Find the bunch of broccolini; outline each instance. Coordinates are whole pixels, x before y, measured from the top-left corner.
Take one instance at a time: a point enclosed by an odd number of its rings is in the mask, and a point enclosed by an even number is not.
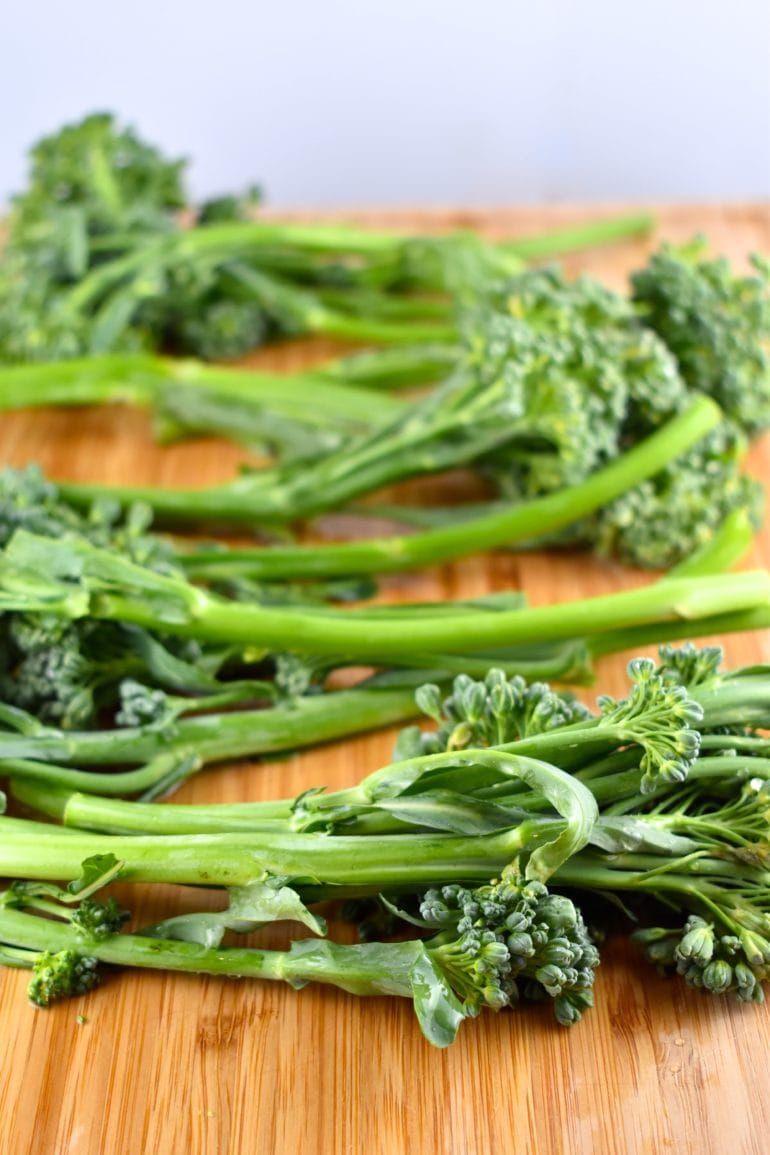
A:
[[[14,200],[0,266],[0,406],[126,402],[150,409],[160,440],[202,433],[228,436],[274,460],[221,486],[182,490],[50,483],[35,467],[0,475],[0,874],[13,880],[0,895],[0,965],[32,969],[28,998],[40,1007],[89,991],[111,965],[332,985],[354,994],[408,997],[429,1041],[446,1047],[466,1017],[548,999],[560,1024],[574,1024],[592,1004],[602,911],[621,910],[648,959],[701,990],[760,1003],[770,967],[770,669],[722,670],[719,649],[662,645],[659,660],[633,659],[625,698],[600,696],[591,710],[548,682],[588,682],[597,657],[650,644],[770,625],[770,577],[763,571],[728,574],[760,520],[760,487],[740,472],[749,439],[770,427],[770,268],[758,257],[746,277],[707,255],[703,243],[663,248],[632,276],[630,296],[526,262],[645,230],[648,218],[633,217],[498,245],[466,232],[423,238],[337,224],[276,223],[257,215],[258,189],[188,208],[183,162],[169,159],[101,113],[37,143],[28,188]],[[371,596],[373,578],[496,548],[578,544],[668,573],[654,584],[558,605],[531,607],[517,591],[440,604],[337,606]],[[422,715],[430,721],[401,730],[391,762],[344,789],[311,788],[292,798],[207,806],[159,803],[200,768],[309,746]],[[420,531],[353,542],[237,548],[159,537],[152,519],[185,526],[224,523],[269,532],[354,505],[386,485],[468,466],[493,490],[493,501],[457,509],[368,506]],[[308,332],[380,346],[289,376],[204,364],[237,357],[268,340]],[[141,927],[107,890],[114,883],[206,887],[205,908]],[[303,928],[287,950],[267,950],[240,938],[281,919]],[[358,924],[360,942],[336,943],[327,931],[329,909]]]
[[[178,214],[185,200],[181,161],[170,161],[102,113],[40,141],[33,151],[29,188],[15,199],[0,275],[0,361],[0,406],[128,400],[151,406],[159,433],[167,439],[195,432],[221,433],[280,457],[279,463],[212,488],[183,490],[72,485],[63,490],[72,501],[89,502],[97,495],[150,504],[158,518],[177,523],[231,523],[264,530],[340,509],[389,483],[469,465],[491,482],[505,506],[572,492],[694,403],[695,392],[712,396],[723,410],[723,422],[698,444],[684,446],[657,470],[557,524],[536,525],[533,541],[588,545],[642,566],[670,567],[707,541],[729,514],[741,509],[756,526],[762,512],[759,486],[739,472],[748,438],[768,427],[770,303],[767,266],[757,258],[752,276],[737,276],[724,261],[708,260],[701,244],[660,250],[633,278],[631,300],[585,277],[569,282],[555,269],[523,269],[522,261],[639,229],[638,218],[511,244],[492,245],[467,232],[432,238],[400,236],[342,225],[285,224],[251,219],[255,197],[222,197],[197,209],[192,227],[181,227]],[[307,331],[394,345],[288,378],[158,359],[157,349],[219,359],[239,355],[269,336]],[[433,383],[442,383],[415,401],[371,394],[363,385]],[[435,527],[466,512],[395,510]],[[312,552],[290,556],[302,574],[325,562]],[[470,549],[488,547],[487,537],[475,534],[478,509],[470,512]],[[256,556],[254,570],[284,565],[281,556]],[[354,552],[342,558],[358,573]],[[490,545],[510,544],[498,533]]]
[[[402,236],[343,225],[290,225],[255,219],[259,190],[214,199],[194,209],[192,225],[181,227],[179,213],[187,204],[183,161],[170,160],[102,112],[44,138],[32,148],[29,184],[13,201],[6,246],[0,266],[0,362],[40,361],[91,354],[164,348],[209,359],[228,359],[242,355],[271,337],[317,332],[347,339],[391,343],[437,340],[452,335],[451,315],[444,301],[426,298],[424,293],[507,273],[522,266],[515,245],[491,246],[468,232],[437,239]],[[646,231],[650,218],[639,215],[528,240],[525,253],[530,258]]]
[[[457,677],[448,697],[429,684],[418,692],[418,702],[438,726],[425,734],[413,727],[399,738],[395,761],[347,790],[306,792],[295,800],[202,807],[125,802],[37,783],[21,765],[7,769],[12,793],[26,804],[64,822],[64,829],[14,818],[1,818],[0,871],[18,879],[0,900],[0,958],[6,965],[33,967],[30,999],[40,1005],[92,988],[101,963],[285,980],[296,987],[318,980],[355,993],[409,996],[426,1036],[439,1046],[450,1043],[462,1019],[532,998],[551,998],[558,1021],[572,1024],[590,1004],[598,953],[575,902],[599,893],[649,921],[651,899],[661,903],[661,925],[637,927],[632,936],[659,967],[672,967],[696,988],[758,1003],[770,964],[770,892],[766,864],[770,834],[768,815],[770,677],[765,667],[722,672],[719,649],[662,648],[660,664],[641,658],[630,663],[631,690],[626,700],[599,698],[595,713],[550,688],[492,670],[483,681]],[[201,883],[227,888],[227,909],[173,917],[160,924],[125,932],[126,914],[111,900],[94,899],[95,891],[118,878],[140,882]],[[338,898],[362,912],[377,897],[388,919],[366,917],[367,941],[351,947],[330,942],[316,904]],[[287,952],[223,944],[225,933],[247,934],[278,918],[298,921],[319,938],[296,941]],[[405,941],[382,941],[382,931],[390,925],[421,933]]]
[[[330,582],[315,586],[249,582],[226,570],[207,588],[190,580],[190,557],[149,532],[140,507],[124,523],[106,502],[81,515],[60,500],[57,489],[34,470],[4,473],[0,506],[0,685],[6,734],[0,733],[3,757],[61,764],[64,785],[100,781],[94,763],[137,767],[112,777],[109,791],[157,793],[209,761],[292,748],[397,720],[410,714],[415,670],[430,671],[442,684],[459,672],[482,675],[492,664],[524,677],[585,681],[595,656],[677,636],[760,627],[768,618],[768,577],[761,572],[729,575],[722,572],[746,549],[748,526],[739,518],[729,519],[713,541],[680,572],[648,587],[560,606],[527,608],[519,594],[496,595],[463,602],[336,609],[326,601],[366,593],[359,587]],[[324,689],[333,670],[363,662],[381,669],[381,675],[344,696]],[[488,528],[510,532],[518,515],[523,533],[545,507],[562,516],[559,505],[547,498],[487,522]],[[467,549],[460,531],[438,531],[404,540],[407,548],[447,538],[445,545]],[[653,470],[664,429],[633,452],[642,471]],[[699,411],[675,419],[690,438],[714,415],[705,401]],[[359,560],[388,558],[379,542],[362,544]],[[602,492],[607,471],[587,482],[586,497]],[[391,552],[397,566],[417,558]]]
[[[664,249],[633,280],[650,295],[659,281],[666,305],[655,309],[625,298],[584,277],[569,283],[555,270],[530,270],[503,282],[489,280],[459,312],[463,338],[444,383],[415,401],[376,396],[335,379],[333,366],[322,380],[331,387],[327,418],[313,418],[326,403],[309,404],[308,393],[320,389],[318,375],[292,377],[282,391],[272,378],[192,367],[177,371],[172,382],[164,365],[142,369],[116,366],[91,367],[81,383],[66,365],[42,374],[40,398],[82,400],[129,394],[149,401],[174,430],[207,427],[282,451],[285,460],[216,487],[181,490],[131,486],[64,485],[68,499],[85,503],[105,494],[125,504],[138,499],[151,505],[157,517],[178,524],[233,523],[262,529],[340,509],[381,487],[422,474],[471,465],[496,486],[499,504],[470,510],[468,532],[482,514],[556,493],[569,494],[688,408],[701,392],[715,396],[724,409],[721,424],[696,444],[685,446],[645,477],[560,526],[536,525],[531,538],[544,543],[587,544],[642,566],[669,567],[706,542],[729,513],[743,509],[756,526],[761,518],[761,488],[740,471],[749,436],[767,427],[770,378],[766,349],[770,321],[767,276],[737,277],[723,264]],[[0,373],[0,403],[12,405],[35,390],[27,368]],[[465,509],[413,511],[390,507],[390,515],[435,524],[467,518]],[[660,315],[677,317],[694,294],[698,300],[700,330],[690,327],[673,336]],[[398,363],[418,378],[437,364],[435,348],[415,349]],[[705,363],[704,332],[712,332],[708,374],[692,367]],[[291,556],[301,568],[315,564],[317,550]],[[255,572],[277,559],[254,552]],[[732,345],[723,336],[724,315],[731,316]],[[719,268],[719,293],[710,289]]]

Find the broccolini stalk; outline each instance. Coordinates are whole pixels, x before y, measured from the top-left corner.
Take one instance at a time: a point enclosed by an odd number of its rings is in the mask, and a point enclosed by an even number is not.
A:
[[[219,226],[218,238],[207,243],[215,245],[234,238],[248,244],[250,240],[256,244],[278,246],[326,254],[350,253],[361,256],[379,255],[424,239],[390,229],[381,230],[342,222],[316,222],[308,223],[274,220],[251,220],[245,225],[241,221],[235,225]],[[541,260],[649,233],[654,225],[654,218],[645,211],[606,219],[590,221],[579,225],[554,228],[545,233],[519,238],[507,238],[491,243],[504,253],[528,260]],[[429,236],[430,244],[446,242],[450,246],[458,234],[451,232],[444,237]]]
[[[175,360],[139,354],[114,354],[105,356],[52,361],[42,365],[19,365],[0,367],[0,410],[45,405],[75,406],[117,402],[149,407],[165,440],[191,432],[222,433],[249,445],[292,446],[296,456],[308,441],[308,452],[327,452],[339,445],[345,436],[388,422],[403,411],[404,402],[336,379],[333,364],[320,373],[276,374],[222,366],[214,367],[195,360]],[[417,378],[434,364],[422,352],[414,351],[411,369]],[[402,358],[399,370],[405,376],[410,369],[406,358]],[[371,359],[369,372],[374,373],[376,361]]]
[[[408,666],[413,652],[469,654],[495,647],[562,641],[585,635],[588,622],[592,635],[644,624],[680,622],[769,606],[770,579],[764,571],[659,581],[649,586],[560,605],[501,611],[497,613],[466,611],[430,616],[421,621],[407,620],[398,614],[355,617],[357,613],[286,606],[234,605],[173,575],[167,575],[136,564],[74,535],[55,540],[18,530],[0,559],[0,606],[5,610],[130,623],[173,636],[235,644],[269,652],[295,652],[350,662],[359,660]]]
[[[557,1021],[565,1025],[575,1023],[592,1003],[593,975],[599,960],[579,912],[568,899],[550,894],[542,883],[522,878],[514,868],[506,868],[500,880],[473,890],[452,886],[426,894],[421,906],[422,926],[439,933],[422,941],[341,946],[327,941],[295,941],[286,953],[220,945],[223,929],[231,920],[217,916],[221,929],[214,927],[211,915],[187,916],[132,935],[121,932],[122,913],[113,905],[88,901],[71,910],[72,895],[49,887],[47,897],[39,897],[42,888],[18,883],[0,898],[0,963],[34,969],[27,996],[38,1006],[47,1006],[56,999],[86,992],[97,982],[99,963],[287,981],[297,989],[311,981],[325,982],[357,995],[395,995],[411,998],[422,1030],[431,1042],[442,1047],[452,1042],[461,1021],[486,1007],[497,1010],[518,1004],[520,997],[552,998]],[[259,913],[260,899],[242,888],[236,900],[243,927]],[[175,924],[186,924],[180,939]]]
[[[442,379],[457,365],[461,352],[459,346],[453,344],[423,343],[413,346],[404,345],[357,351],[315,367],[311,372],[313,376],[358,386],[380,388],[396,388],[431,383]]]
[[[708,399],[698,398],[654,433],[578,485],[472,519],[462,520],[451,526],[410,535],[327,545],[232,549],[225,552],[206,549],[181,553],[178,558],[192,576],[211,579],[230,574],[244,575],[271,580],[404,571],[459,558],[478,551],[519,544],[574,523],[658,472],[712,429],[719,419],[718,411]],[[189,497],[202,517],[220,517],[224,487],[219,491],[165,491],[162,501],[169,502],[173,492],[174,504],[183,509]],[[231,514],[237,506],[248,520],[250,478],[244,478],[229,485]],[[64,485],[61,492],[79,502],[91,501],[97,494],[116,495],[113,488]],[[160,491],[133,489],[130,498],[140,501]],[[127,500],[130,494],[125,489],[117,491]]]
[[[644,235],[650,232],[654,226],[654,218],[648,213],[643,212],[551,230],[547,233],[502,242],[503,248],[528,261],[538,261],[564,255],[600,244],[611,243],[638,235]]]
[[[357,496],[398,480],[477,461],[516,478],[513,493],[519,500],[580,482],[620,452],[631,431],[635,439],[687,404],[688,398],[671,356],[653,334],[640,332],[626,302],[598,286],[568,285],[540,273],[533,284],[512,285],[503,294],[503,308],[497,301],[469,317],[464,357],[442,386],[408,408],[388,425],[349,443],[310,466],[265,471],[209,491],[142,490],[113,487],[99,491],[122,501],[145,500],[162,517],[173,520],[290,521],[344,505]],[[74,500],[93,499],[97,490],[75,485],[66,491]],[[538,304],[543,297],[546,324],[539,322]],[[516,315],[519,302],[527,316],[523,321]]]
[[[560,817],[535,816],[499,832],[478,835],[424,834],[356,836],[277,832],[174,836],[132,836],[61,833],[47,826],[37,831],[15,829],[13,821],[0,818],[0,871],[6,876],[45,879],[77,879],[83,859],[112,854],[121,864],[121,876],[126,879],[234,886],[247,885],[267,873],[333,887],[372,887],[385,890],[414,889],[451,882],[484,881],[499,874],[514,858],[521,860],[527,878],[544,881],[571,855],[587,844],[598,812],[591,792],[576,779],[550,764],[504,751],[488,749],[419,757],[397,765],[397,773],[414,781],[450,766],[484,767],[527,784],[541,793]]]
[[[43,725],[21,710],[3,709],[2,724],[10,729],[0,731],[0,775],[7,773],[71,789],[111,794],[143,793],[150,797],[169,790],[205,764],[242,757],[299,749],[409,718],[417,711],[412,688],[379,688],[373,687],[302,696],[266,709],[231,711],[182,717],[169,715],[137,725],[94,731],[67,731]],[[119,771],[85,770],[74,766],[133,766],[138,768]]]
[[[547,805],[543,790],[510,774],[505,763],[499,766],[475,759],[474,750],[490,747],[509,754],[556,763],[581,779],[585,777],[596,797],[594,764],[602,767],[616,751],[630,750],[634,769],[624,776],[622,788],[635,796],[684,780],[698,752],[699,734],[691,727],[702,719],[702,711],[681,686],[671,686],[646,659],[636,659],[628,668],[634,685],[627,700],[601,699],[598,717],[542,684],[527,686],[521,678],[506,679],[501,671],[490,671],[483,683],[457,677],[451,697],[440,705],[452,719],[432,735],[405,731],[399,741],[395,763],[371,774],[356,786],[328,793],[310,789],[294,801],[200,806],[150,806],[72,794],[55,786],[67,776],[57,767],[49,780],[43,780],[24,763],[5,762],[1,769],[11,778],[13,795],[26,804],[68,825],[109,832],[193,833],[198,832],[304,830],[361,834],[404,833],[411,829],[468,834],[500,832],[520,820],[523,812]],[[436,718],[439,687],[427,685],[418,690],[417,701]],[[600,783],[599,794],[620,798],[616,772]],[[413,746],[422,756],[398,760]],[[446,754],[454,755],[454,762],[447,765]]]
[[[481,682],[462,676],[455,679],[451,694],[442,700],[438,685],[422,685],[416,695],[418,706],[439,725],[435,732],[421,733],[415,726],[402,732],[396,745],[395,764],[371,774],[356,786],[332,792],[309,790],[295,800],[221,805],[157,807],[74,794],[76,772],[69,781],[66,768],[5,761],[2,769],[11,780],[13,795],[29,806],[70,825],[111,832],[179,833],[295,829],[368,833],[402,832],[413,829],[467,833],[500,831],[543,802],[542,797],[498,770],[460,760],[454,768],[413,762],[416,756],[491,747],[560,764],[588,785],[605,812],[620,813],[639,807],[639,791],[654,798],[667,797],[683,779],[735,789],[743,773],[765,777],[770,761],[757,750],[751,758],[697,758],[699,747],[715,732],[747,722],[766,727],[770,718],[770,676],[762,670],[719,673],[720,650],[687,646],[677,650],[665,646],[657,670],[648,659],[636,659],[628,665],[632,689],[624,702],[600,697],[598,715],[544,684],[527,685],[521,677],[506,678],[501,670],[491,670]]]

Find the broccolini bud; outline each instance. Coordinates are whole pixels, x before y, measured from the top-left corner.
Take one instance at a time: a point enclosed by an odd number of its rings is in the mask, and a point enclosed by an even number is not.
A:
[[[210,302],[193,302],[194,309],[184,316],[173,333],[173,339],[183,352],[199,357],[204,360],[230,360],[244,355],[264,342],[267,331],[266,319],[261,309],[255,303],[224,299]]]
[[[47,615],[6,614],[0,624],[0,693],[4,701],[32,713],[42,721],[68,729],[85,727],[94,721],[107,688],[114,685],[137,660],[131,652],[131,637],[121,626],[87,619],[71,622]]]
[[[633,933],[632,938],[643,945],[648,959],[661,967],[674,967],[691,987],[717,995],[733,994],[739,1001],[761,1003],[765,999],[761,983],[768,978],[770,959],[770,941],[757,932],[740,924],[739,919],[767,921],[761,913],[747,906],[730,912],[735,925],[735,933],[724,933],[700,916],[690,915],[682,929],[650,928]]]
[[[128,509],[124,518],[119,504],[110,500],[97,500],[87,512],[81,514],[61,499],[58,487],[47,479],[36,464],[22,469],[6,468],[0,472],[0,547],[5,546],[17,529],[56,538],[68,533],[78,534],[98,546],[110,547],[136,562],[164,572],[181,572],[169,542],[147,531],[152,518],[152,510],[139,502]]]
[[[736,275],[725,260],[704,260],[705,243],[701,238],[685,247],[666,245],[650,259],[647,267],[632,275],[633,300],[642,307],[644,320],[665,342],[677,359],[681,372],[690,388],[712,395],[728,417],[738,422],[748,432],[759,432],[770,424],[770,354],[767,347],[770,336],[770,272],[766,262],[754,257],[751,275]]]
[[[435,734],[422,735],[422,752],[430,753],[475,747],[497,746],[534,735],[590,717],[590,712],[569,694],[555,691],[545,683],[528,684],[520,675],[509,678],[500,670],[492,669],[481,682],[462,674],[454,679],[452,694],[442,701],[438,687],[430,684],[420,687],[416,695],[417,705],[440,725]]]
[[[604,508],[597,517],[595,530],[599,551],[646,568],[669,568],[709,542],[729,514],[744,510],[754,528],[759,528],[762,519],[764,500],[761,484],[739,472],[746,449],[746,438],[738,428],[724,421],[687,453],[678,458],[653,478],[644,481]]]
[[[111,114],[99,111],[38,141],[31,150],[32,165],[28,189],[14,200],[14,229],[38,223],[62,205],[77,207],[84,213],[88,232],[95,234],[111,229],[166,227],[172,219],[171,214],[186,204],[186,196],[181,181],[185,161],[168,161],[157,149],[141,140],[133,129],[119,126]]]
[[[84,899],[69,916],[72,925],[78,928],[84,938],[96,941],[102,941],[119,932],[124,924],[130,917],[129,912],[121,908],[112,897],[103,903],[89,899]]]
[[[705,989],[715,994],[722,994],[728,991],[733,984],[733,969],[725,959],[716,959],[709,963],[703,970],[703,985]]]
[[[685,933],[675,949],[676,959],[680,961],[694,962],[699,965],[707,965],[711,960],[714,953],[715,937],[713,925],[696,916],[692,916],[688,921]]]
[[[523,382],[527,413],[531,421],[530,445],[521,455],[506,448],[493,456],[490,468],[504,491],[518,497],[532,496],[575,483],[618,454],[623,438],[659,424],[683,403],[687,392],[673,355],[652,331],[643,329],[629,300],[587,277],[568,280],[556,268],[528,270],[507,283],[494,299],[497,313],[471,335],[469,346],[489,373],[510,378],[514,369]],[[540,452],[531,452],[533,441]]]
[[[45,952],[38,956],[33,966],[33,977],[29,984],[27,992],[30,1001],[40,1007],[47,1007],[54,1001],[87,993],[97,984],[99,978],[97,968],[98,964],[95,958],[83,956],[72,950],[65,950],[54,954]]]
[[[666,679],[687,687],[695,686],[709,681],[719,673],[723,657],[723,649],[718,646],[697,647],[691,642],[687,642],[680,646],[665,645],[659,646],[660,672]]]
[[[220,223],[227,221],[239,221],[248,220],[252,211],[259,205],[263,198],[263,194],[260,186],[252,185],[242,195],[222,195],[210,198],[201,204],[198,209],[197,220],[199,224],[207,224]]]
[[[56,485],[45,478],[39,466],[32,464],[22,469],[6,468],[0,472],[0,546],[4,546],[16,530],[20,528],[44,535],[56,536],[69,530],[82,531],[85,519],[72,508],[60,501]]]
[[[599,957],[579,912],[568,898],[550,894],[542,883],[524,880],[507,871],[500,881],[472,890],[453,885],[426,892],[420,912],[426,923],[442,928],[440,934],[426,944],[458,995],[465,1000],[467,1013],[476,1013],[483,1004],[496,1008],[517,1003],[522,985],[525,996],[554,998],[556,1018],[565,1025],[578,1020],[584,1007],[591,1005],[591,988]]]
[[[692,727],[703,719],[703,711],[699,704],[690,699],[684,687],[671,684],[659,673],[652,659],[636,658],[629,663],[628,672],[634,685],[629,697],[619,702],[606,694],[597,699],[603,721],[622,728],[627,741],[638,743],[644,752],[639,764],[643,774],[640,786],[642,793],[650,793],[658,782],[682,782],[697,756],[700,744],[700,733]]]
[[[175,711],[166,693],[159,689],[154,689],[127,677],[119,686],[120,708],[116,715],[116,721],[119,726],[138,727],[153,725],[162,726],[174,720]]]
[[[287,698],[292,699],[314,692],[319,692],[329,669],[328,659],[297,655],[290,653],[281,653],[275,656],[275,684]]]

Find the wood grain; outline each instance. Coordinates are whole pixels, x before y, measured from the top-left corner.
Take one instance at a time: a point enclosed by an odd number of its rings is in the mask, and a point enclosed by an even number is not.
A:
[[[611,939],[604,948],[595,1009],[573,1030],[558,1029],[546,1007],[486,1017],[466,1025],[450,1051],[436,1052],[423,1040],[407,1003],[358,999],[327,990],[294,991],[222,980],[140,974],[110,976],[92,996],[39,1013],[25,1004],[23,974],[0,972],[0,1155],[134,1155],[138,1152],[349,1155],[385,1153],[480,1155],[514,1152],[616,1154],[765,1152],[770,1131],[770,1100],[766,1094],[770,1019],[766,1008],[744,1007],[690,993],[680,982],[661,980],[624,941]],[[161,451],[153,446],[143,416],[117,409],[4,415],[0,432],[3,464],[39,461],[54,477],[200,484],[229,477],[242,454],[230,445],[199,441]],[[387,583],[391,597],[454,597],[509,587],[525,587],[535,604],[608,590],[643,580],[618,566],[577,559],[534,556],[475,559]],[[207,771],[182,789],[178,801],[224,801],[292,794],[317,783],[349,784],[388,758],[393,735],[380,733],[273,763]],[[662,207],[659,234],[677,240],[705,230],[718,250],[740,260],[750,250],[770,251],[770,209],[765,206]],[[439,229],[459,224],[483,228],[491,235],[531,232],[591,215],[583,209],[554,208],[483,212],[350,213],[371,223]],[[619,287],[628,269],[643,259],[649,243],[635,241],[568,261],[571,270],[589,270]],[[139,924],[194,902],[187,893],[125,889]],[[289,369],[323,359],[333,346],[312,341],[254,357],[259,364]],[[725,639],[731,664],[770,659],[770,638],[765,634]],[[623,658],[601,665],[601,688],[615,693],[623,686]],[[770,479],[768,447],[759,445],[750,457],[753,472]],[[758,541],[753,562],[770,563],[770,534]],[[280,926],[265,934],[266,945],[285,945],[287,936]]]

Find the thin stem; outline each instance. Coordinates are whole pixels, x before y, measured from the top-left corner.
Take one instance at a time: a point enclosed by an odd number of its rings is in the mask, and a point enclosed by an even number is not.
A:
[[[46,782],[69,789],[119,795],[148,790],[167,774],[171,765],[188,755],[199,765],[302,748],[406,719],[418,712],[412,687],[388,689],[368,689],[333,691],[301,697],[290,703],[266,709],[193,716],[176,721],[172,735],[152,727],[79,732],[44,729],[31,735],[0,733],[1,773]],[[139,768],[119,773],[78,770],[59,764],[69,762],[81,765],[109,766],[139,764]]]
[[[690,622],[724,611],[736,612],[761,607],[770,612],[770,578],[765,570],[730,575],[660,581],[649,586],[556,605],[489,613],[460,612],[456,615],[403,623],[369,619],[363,630],[353,611],[336,614],[253,605],[234,605],[199,592],[189,620],[163,622],[163,629],[178,636],[260,646],[272,651],[283,650],[355,660],[383,660],[408,663],[410,652],[418,651],[471,653],[491,647],[568,640],[589,631],[594,634],[653,623]],[[157,628],[159,624],[151,604],[105,593],[91,599],[91,612],[94,617]]]
[[[10,829],[0,817],[0,876],[44,880],[70,880],[78,878],[84,858],[111,853],[122,865],[122,880],[224,886],[246,885],[262,877],[264,873],[340,886],[374,884],[396,889],[400,886],[416,887],[461,880],[489,880],[527,847],[558,836],[566,828],[563,819],[534,819],[502,833],[482,836],[428,835],[387,835],[380,838],[278,833],[129,836],[59,832],[56,827],[42,826],[37,833]]]
[[[223,366],[210,366],[192,359],[174,360],[142,355],[110,354],[100,356],[31,365],[17,365],[0,367],[0,409],[6,410],[45,405],[75,406],[115,402],[154,407],[161,404],[169,390],[191,390],[210,391],[220,398],[254,406],[255,416],[265,408],[309,425],[366,428],[389,421],[404,413],[406,402],[336,379],[332,372],[271,373]],[[419,376],[426,361],[411,361]]]
[[[503,249],[528,261],[536,261],[634,237],[647,235],[655,227],[655,217],[646,211],[623,216],[555,229],[543,234],[502,242]]]
[[[305,940],[295,943],[289,951],[260,950],[241,946],[209,948],[190,942],[121,933],[88,945],[88,954],[104,963],[118,966],[255,979],[285,981],[298,988],[312,981],[330,984],[360,996],[381,995],[413,996],[411,971],[422,944],[415,942],[341,945],[325,941]],[[0,908],[0,940],[15,946],[3,946],[4,962],[29,967],[35,957],[22,952],[58,952],[70,950],[83,954],[83,941],[71,923],[45,918],[5,906]]]
[[[207,578],[236,574],[268,579],[326,577],[397,572],[453,560],[477,552],[513,545],[549,533],[583,518],[661,470],[711,430],[722,417],[712,400],[700,396],[684,411],[619,458],[578,485],[517,506],[443,528],[422,533],[330,545],[231,550],[221,555],[207,551],[192,551],[179,557],[192,577]],[[234,485],[217,490],[170,490],[100,487],[98,491],[125,501],[143,499],[172,517],[215,516],[250,521],[248,486],[236,494]],[[91,500],[98,490],[82,486],[62,485],[63,493],[76,501]]]

